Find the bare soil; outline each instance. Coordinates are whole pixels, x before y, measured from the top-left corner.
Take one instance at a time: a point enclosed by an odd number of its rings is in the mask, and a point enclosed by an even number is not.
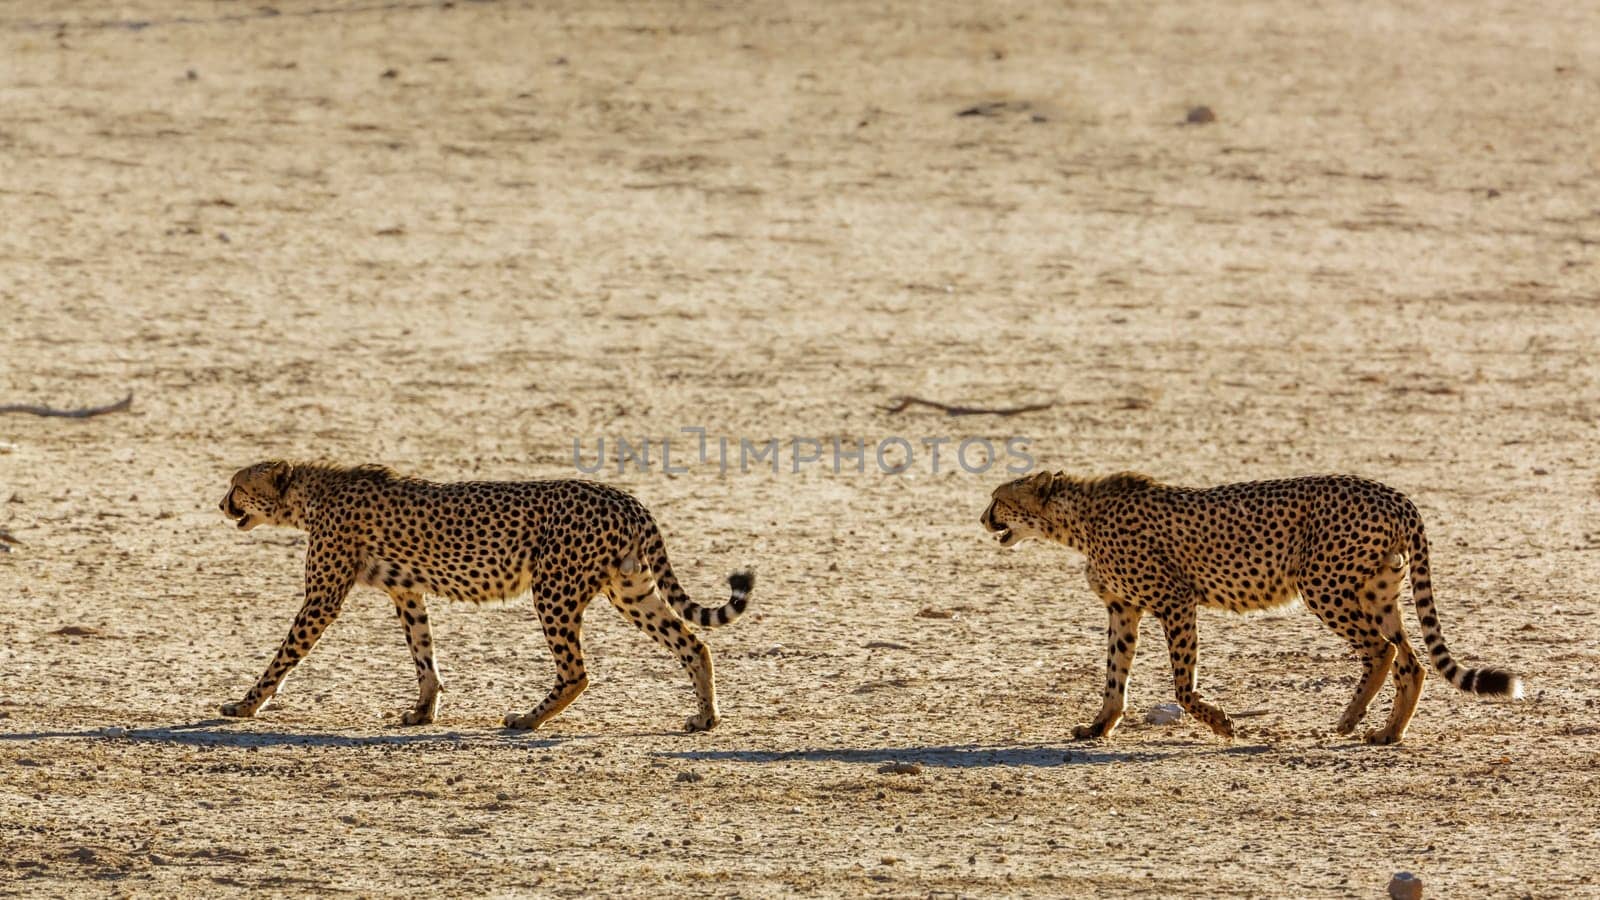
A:
[[[21,541],[0,563],[0,893],[200,896],[232,891],[650,896],[1380,896],[1395,870],[1418,872],[1433,897],[1595,896],[1600,844],[1600,353],[1600,30],[1584,4],[1020,3],[247,3],[33,1],[0,6],[0,402],[82,407],[133,395],[131,409],[87,419],[0,416],[0,527]],[[1302,609],[1201,620],[1201,675],[1209,698],[1246,717],[1231,745],[1186,720],[1156,727],[1143,715],[1171,695],[1160,630],[1148,625],[1125,727],[1109,742],[1072,743],[1069,730],[1098,707],[1105,617],[1062,548],[996,549],[976,521],[1002,471],[932,470],[922,438],[1025,438],[1039,466],[1088,473],[1133,469],[1188,485],[1344,470],[1406,490],[1428,519],[1445,634],[1458,658],[1516,668],[1530,685],[1523,703],[1481,701],[1431,678],[1405,745],[1374,749],[1331,733],[1358,674],[1339,639]],[[297,608],[303,535],[232,529],[215,509],[234,468],[273,455],[384,463],[430,479],[571,477],[575,442],[691,440],[685,427],[734,441],[733,468],[687,459],[598,475],[636,492],[661,520],[680,576],[702,603],[721,602],[727,570],[753,565],[761,578],[747,618],[711,634],[726,720],[711,735],[680,734],[693,694],[676,664],[601,603],[588,616],[589,693],[537,735],[501,731],[499,716],[542,698],[554,671],[528,604],[434,610],[447,692],[436,726],[400,727],[416,685],[386,598],[363,591],[256,721],[216,717],[262,670]],[[739,439],[879,444],[897,436],[917,451],[904,473],[737,465]],[[1054,405],[1008,417],[886,409],[903,393],[960,405]]]

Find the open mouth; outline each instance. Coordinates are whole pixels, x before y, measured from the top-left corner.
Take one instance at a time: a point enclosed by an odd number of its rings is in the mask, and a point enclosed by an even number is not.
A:
[[[1017,540],[1013,531],[1008,525],[1002,525],[996,512],[996,504],[992,501],[981,518],[982,525],[995,537],[1002,547],[1008,547]]]
[[[986,519],[983,524],[1002,547],[1009,547],[1017,541],[1018,537],[1011,527],[993,519]]]
[[[229,518],[235,520],[238,528],[246,530],[249,518],[248,513],[233,502],[233,494],[230,490],[220,505],[222,512]]]

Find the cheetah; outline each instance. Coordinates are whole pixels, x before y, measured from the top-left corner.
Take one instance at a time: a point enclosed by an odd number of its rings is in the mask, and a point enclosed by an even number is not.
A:
[[[1413,597],[1433,667],[1456,687],[1476,694],[1522,696],[1521,680],[1503,668],[1460,668],[1446,649],[1432,595],[1427,542],[1419,512],[1404,494],[1377,482],[1345,475],[1307,477],[1193,489],[1166,485],[1134,472],[1088,479],[1044,471],[997,487],[980,523],[1006,548],[1031,538],[1055,541],[1085,554],[1087,584],[1106,606],[1109,615],[1107,672],[1102,707],[1091,723],[1074,728],[1075,740],[1109,736],[1120,720],[1142,615],[1154,612],[1166,635],[1178,702],[1186,712],[1227,739],[1235,730],[1228,714],[1204,700],[1196,688],[1196,612],[1199,605],[1239,612],[1271,608],[1299,599],[1351,644],[1363,667],[1354,696],[1336,725],[1340,735],[1354,732],[1390,671],[1397,691],[1388,723],[1363,734],[1368,743],[1389,744],[1402,740],[1423,688],[1424,671],[1404,631],[1398,599],[1404,562],[1408,561]]]
[[[731,599],[719,608],[694,604],[676,580],[654,519],[633,495],[600,483],[572,480],[437,483],[402,476],[380,465],[348,467],[269,460],[236,472],[219,507],[243,531],[265,524],[307,531],[304,603],[270,665],[242,700],[222,706],[224,717],[250,717],[275,694],[281,682],[336,617],[349,590],[358,583],[384,590],[393,602],[415,664],[420,698],[401,718],[406,726],[432,723],[443,686],[435,662],[425,596],[476,603],[506,600],[531,592],[558,674],[556,684],[534,710],[505,715],[504,726],[520,730],[537,729],[570,705],[588,686],[581,644],[582,616],[590,600],[603,593],[627,619],[676,656],[692,677],[700,709],[686,721],[689,732],[710,730],[720,722],[711,653],[687,625],[714,627],[731,623],[745,613],[754,575],[746,570],[730,575]]]

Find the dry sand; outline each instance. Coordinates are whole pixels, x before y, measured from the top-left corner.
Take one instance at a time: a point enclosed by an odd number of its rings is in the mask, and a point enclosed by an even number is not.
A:
[[[1600,147],[1600,29],[1585,4],[1260,3],[538,4],[190,3],[22,1],[0,6],[0,401],[76,406],[135,396],[131,411],[83,420],[0,417],[0,526],[24,542],[0,562],[0,893],[210,895],[218,891],[577,895],[1380,896],[1394,870],[1419,872],[1433,898],[1600,894],[1600,470]],[[398,727],[416,687],[387,599],[364,591],[256,721],[217,719],[262,670],[297,607],[302,535],[232,530],[214,509],[233,468],[270,455],[380,461],[432,479],[572,476],[574,441],[678,438],[687,426],[735,439],[1027,438],[1040,465],[1088,473],[1130,468],[1191,485],[1335,470],[1376,476],[1415,497],[1430,527],[1445,634],[1458,658],[1517,668],[1530,684],[1520,705],[1473,699],[1431,678],[1405,746],[1374,749],[1330,733],[1358,671],[1337,637],[1303,610],[1201,620],[1201,670],[1208,696],[1248,718],[1230,746],[1193,724],[1143,725],[1143,713],[1171,696],[1160,631],[1148,623],[1124,729],[1107,743],[1068,739],[1098,705],[1104,619],[1069,552],[1037,545],[1002,554],[975,522],[999,473],[846,471],[606,472],[654,509],[690,592],[716,603],[728,569],[751,564],[761,573],[750,616],[712,634],[726,721],[709,736],[678,733],[693,704],[687,677],[602,603],[587,618],[591,690],[540,734],[502,732],[498,716],[542,697],[553,670],[527,603],[434,612],[447,688],[438,725]],[[903,392],[952,403],[1056,405],[1006,419],[881,409]],[[1181,124],[1202,103],[1216,122]]]

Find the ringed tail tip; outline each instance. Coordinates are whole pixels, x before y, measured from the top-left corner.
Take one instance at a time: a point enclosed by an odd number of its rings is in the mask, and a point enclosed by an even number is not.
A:
[[[1461,686],[1465,690],[1475,694],[1508,697],[1514,700],[1522,699],[1524,695],[1524,685],[1521,678],[1505,670],[1496,668],[1484,668],[1468,671]]]

